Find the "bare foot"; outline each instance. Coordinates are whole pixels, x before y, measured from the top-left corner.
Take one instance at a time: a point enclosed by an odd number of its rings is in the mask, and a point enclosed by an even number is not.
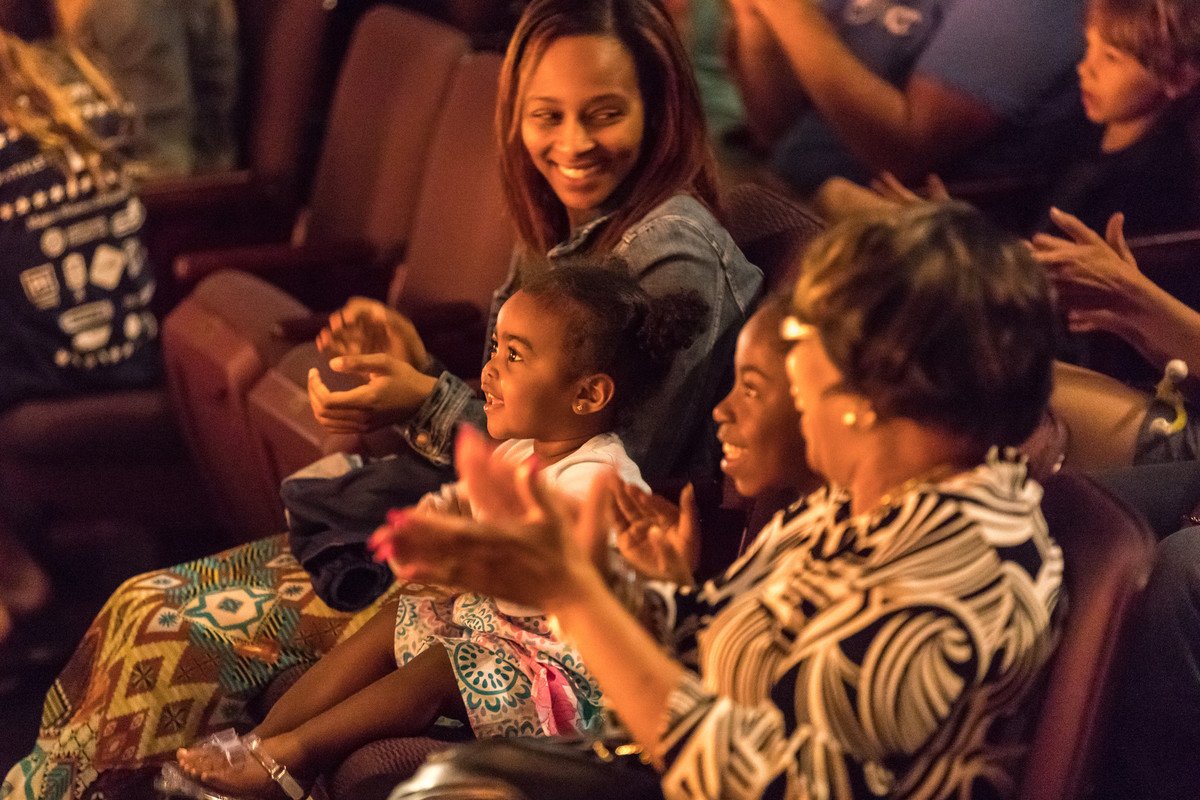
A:
[[[185,773],[209,787],[241,797],[272,800],[287,796],[252,753],[246,752],[232,764],[218,748],[210,745],[199,744],[189,748],[181,748],[177,753],[178,762]],[[312,783],[304,769],[302,748],[291,733],[261,740],[260,751],[272,757],[281,765],[305,788]]]

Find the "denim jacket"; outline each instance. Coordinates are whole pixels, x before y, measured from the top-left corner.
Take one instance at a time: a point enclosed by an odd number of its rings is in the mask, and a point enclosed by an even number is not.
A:
[[[735,338],[751,311],[762,287],[762,272],[747,261],[726,230],[700,202],[688,194],[676,194],[626,231],[612,254],[621,257],[646,291],[652,295],[694,289],[710,307],[705,330],[689,348],[679,354],[659,389],[642,403],[619,432],[629,452],[648,480],[681,475],[700,477],[716,472],[716,442],[711,412],[730,382]],[[466,420],[484,429],[483,403],[465,382],[443,370],[431,395],[401,431],[412,448],[435,464],[450,465],[455,424]],[[607,221],[604,216],[574,231],[569,239],[548,251],[552,267],[580,251]],[[489,341],[501,306],[519,287],[520,262],[515,258],[507,280],[493,295],[488,330]]]

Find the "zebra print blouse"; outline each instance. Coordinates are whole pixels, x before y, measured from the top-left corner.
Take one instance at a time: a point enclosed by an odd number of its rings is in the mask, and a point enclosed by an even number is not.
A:
[[[723,577],[690,591],[658,584],[648,592],[650,617],[681,658],[699,669],[688,673],[671,695],[659,750],[667,755],[662,787],[667,798],[921,798],[1004,797],[1013,793],[1012,769],[1021,751],[990,742],[993,731],[1014,715],[1054,647],[1054,611],[1062,579],[1062,557],[1040,514],[1041,487],[1027,478],[1023,463],[992,451],[984,465],[937,485],[920,486],[867,516],[851,517],[846,493],[825,488],[777,515]]]

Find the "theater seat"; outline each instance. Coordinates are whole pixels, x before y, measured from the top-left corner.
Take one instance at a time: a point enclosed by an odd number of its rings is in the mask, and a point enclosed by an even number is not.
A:
[[[287,241],[311,171],[308,141],[314,137],[313,109],[324,107],[322,73],[337,66],[318,56],[325,51],[333,5],[322,0],[245,0],[236,3],[241,71],[238,123],[241,131],[242,169],[148,182],[139,192],[148,212],[142,238],[161,273],[156,305],[163,314],[182,298],[182,289],[172,278],[169,267],[181,253],[238,245]]]
[[[282,291],[262,278],[287,273],[300,276],[320,295],[320,309],[338,305],[352,292],[388,299],[410,312],[452,302],[458,313],[447,315],[437,331],[441,340],[452,344],[469,338],[476,359],[482,339],[483,310],[505,272],[513,238],[503,212],[491,122],[500,57],[492,53],[468,53],[462,33],[400,9],[381,7],[364,14],[348,57],[331,124],[331,141],[340,130],[348,151],[328,154],[318,178],[309,224],[309,244],[189,257],[181,265],[199,275],[223,265],[233,268],[209,276],[164,322],[164,343],[169,381],[193,449],[231,516],[243,522],[244,537],[265,536],[283,529],[278,480],[322,454],[327,440],[311,416],[303,384],[307,369],[317,359],[310,342],[316,328],[303,324],[303,346],[289,334],[313,316],[312,298]],[[345,259],[352,252],[370,269],[333,271],[329,257]],[[457,351],[431,340],[435,353],[453,359]],[[230,310],[233,297],[237,306],[254,309],[248,315]],[[355,284],[355,275],[370,275],[369,285]]]
[[[495,53],[476,53],[464,59],[456,73],[430,148],[407,256],[396,266],[386,300],[413,318],[431,352],[453,372],[469,380],[478,377],[488,309],[493,291],[504,280],[515,235],[507,220],[498,170],[498,153],[491,125],[501,58]],[[270,463],[269,479],[276,482],[334,449],[363,449],[363,443],[332,437],[314,420],[307,402],[306,374],[320,359],[310,341],[291,351],[250,390],[248,400],[250,425]]]
[[[87,574],[88,586],[76,587],[76,596],[89,597],[92,586],[106,593],[130,573],[160,566],[175,557],[205,551],[222,540],[207,488],[188,456],[162,389],[139,389],[68,398],[29,401],[0,415],[0,527],[8,528],[28,544],[56,580],[64,572]]]
[[[748,260],[762,270],[768,291],[785,287],[795,278],[800,256],[808,245],[825,227],[824,221],[808,207],[772,188],[758,183],[748,182],[736,185],[724,196],[725,226]]]
[[[338,79],[313,187],[306,206],[295,218],[290,242],[185,254],[174,262],[173,277],[186,287],[219,270],[234,269],[259,273],[313,305],[332,309],[350,294],[375,285],[381,295],[391,277],[391,268],[407,246],[431,137],[452,77],[470,46],[464,33],[424,16],[393,7],[379,6],[365,13],[357,25]],[[343,268],[336,281],[321,281],[327,269]]]
[[[1064,551],[1066,615],[1061,638],[1051,665],[1018,795],[1021,800],[1077,800],[1088,796],[1103,725],[1120,723],[1106,717],[1112,672],[1128,616],[1146,582],[1153,562],[1155,541],[1145,522],[1088,477],[1060,473],[1045,480],[1045,495],[1042,506],[1050,531]]]

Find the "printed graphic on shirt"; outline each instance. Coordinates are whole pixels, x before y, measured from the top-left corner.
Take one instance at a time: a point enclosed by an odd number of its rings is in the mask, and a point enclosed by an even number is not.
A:
[[[26,295],[30,302],[39,309],[43,310],[55,307],[60,304],[60,289],[53,265],[49,264],[44,264],[37,267],[31,268],[21,273],[20,280]]]
[[[0,285],[5,335],[20,348],[22,362],[0,363],[0,369],[32,371],[37,377],[22,378],[24,386],[45,382],[42,391],[53,392],[75,387],[108,385],[108,378],[96,371],[140,358],[123,376],[135,376],[144,363],[147,376],[153,374],[153,354],[143,346],[157,337],[157,324],[149,308],[156,287],[138,236],[145,219],[145,209],[123,177],[111,169],[99,169],[75,152],[66,153],[66,167],[45,155],[34,140],[13,127],[0,128],[0,251],[6,254],[0,265],[7,282]],[[84,82],[66,83],[68,95],[97,134],[109,144],[119,145],[127,124]],[[54,376],[32,365],[51,365],[64,372]],[[0,384],[0,405],[11,401]]]
[[[891,0],[851,0],[844,9],[843,16],[846,23],[852,25],[866,25],[877,22],[891,35],[899,37],[907,36],[922,23],[924,16],[919,9]]]

